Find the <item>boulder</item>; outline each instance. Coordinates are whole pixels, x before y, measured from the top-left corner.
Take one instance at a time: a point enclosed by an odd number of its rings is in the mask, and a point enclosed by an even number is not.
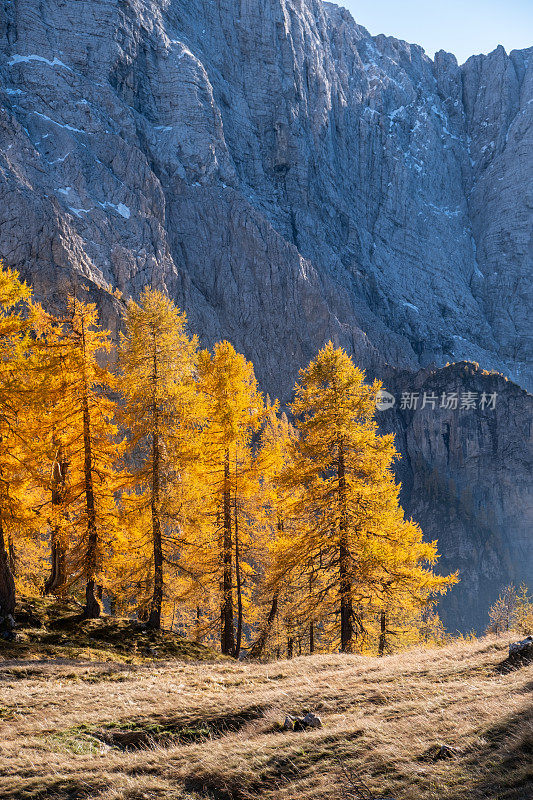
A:
[[[444,744],[442,745],[436,745],[431,751],[431,758],[433,761],[446,760],[455,758],[461,755],[461,752],[458,748]]]
[[[533,636],[529,635],[524,639],[509,644],[509,656],[499,665],[498,670],[501,672],[505,672],[522,667],[533,662]]]
[[[321,719],[319,716],[312,713],[307,713],[303,718],[302,722],[304,727],[309,728],[322,728],[322,723]]]
[[[533,636],[529,635],[525,639],[509,644],[509,657],[518,654],[527,656],[530,651],[533,656]]]
[[[322,722],[320,717],[308,711],[304,716],[293,717],[289,715],[286,716],[283,726],[283,730],[296,732],[306,730],[312,728],[322,728]]]

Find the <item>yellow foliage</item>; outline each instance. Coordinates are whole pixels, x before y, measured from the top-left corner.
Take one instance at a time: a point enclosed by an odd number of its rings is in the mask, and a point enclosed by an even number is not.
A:
[[[441,643],[446,637],[432,604],[457,578],[435,574],[437,544],[424,541],[418,524],[404,518],[392,467],[398,456],[392,435],[379,435],[374,417],[380,382],[366,383],[364,374],[344,351],[328,343],[299,375],[291,410],[294,423],[259,391],[252,364],[225,340],[209,351],[199,351],[197,337],[188,335],[186,317],[163,293],[145,288],[138,302],[128,302],[118,354],[118,376],[109,369],[108,362],[117,360],[110,334],[99,326],[96,307],[70,296],[64,317],[56,318],[31,301],[31,291],[12,270],[0,270],[0,548],[6,550],[20,590],[59,592],[85,585],[87,617],[98,614],[101,590],[115,608],[135,613],[153,627],[168,625],[199,640],[219,640],[222,652],[236,656],[248,645],[252,655],[341,649],[385,653],[404,646]]]

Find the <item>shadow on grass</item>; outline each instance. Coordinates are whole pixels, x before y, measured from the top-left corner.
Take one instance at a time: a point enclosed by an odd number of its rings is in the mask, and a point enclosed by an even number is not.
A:
[[[465,770],[477,777],[473,782],[468,800],[528,800],[533,797],[533,703],[532,706],[521,714],[507,717],[498,724],[486,730],[483,734],[484,745],[471,751],[460,761]],[[458,794],[453,792],[443,795],[443,800],[465,800],[464,789]]]
[[[191,777],[185,781],[185,791],[192,792],[206,800],[257,800],[265,791],[270,798],[276,796],[272,793],[292,785],[291,790],[297,798],[299,790],[298,785],[304,783],[322,770],[326,773],[336,773],[342,785],[345,776],[340,774],[339,765],[343,756],[351,754],[351,741],[360,739],[363,734],[363,730],[348,735],[344,734],[342,738],[330,736],[304,743],[287,753],[272,754],[268,761],[262,764],[261,768],[252,778],[245,780],[239,775],[208,774],[196,777]]]
[[[245,725],[262,717],[265,710],[263,706],[253,705],[240,711],[221,715],[184,718],[171,718],[161,715],[136,720],[129,718],[121,722],[117,722],[90,732],[96,738],[113,747],[123,750],[139,750],[156,746],[187,745],[221,737],[226,734],[239,732]]]
[[[45,779],[41,777],[34,782],[25,784],[24,788],[18,787],[2,794],[2,800],[91,800],[99,795],[105,789],[105,784],[98,782],[89,784],[86,780],[81,781],[65,777]]]

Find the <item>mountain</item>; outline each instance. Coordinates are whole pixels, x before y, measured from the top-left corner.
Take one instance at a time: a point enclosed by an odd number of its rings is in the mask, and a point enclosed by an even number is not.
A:
[[[533,187],[533,49],[473,57],[460,67],[453,56],[440,51],[433,62],[419,46],[367,33],[345,10],[319,0],[83,0],[21,0],[0,6],[0,257],[32,280],[37,294],[56,307],[73,284],[87,284],[100,305],[104,322],[116,329],[121,302],[109,293],[115,287],[134,296],[147,282],[164,288],[185,310],[205,345],[225,336],[252,359],[264,390],[287,401],[297,370],[330,338],[348,349],[371,375],[388,376],[387,388],[413,392],[423,378],[439,384],[455,374],[444,364],[471,359],[514,380],[518,386],[475,369],[472,379],[480,396],[494,380],[501,381],[498,408],[448,414],[419,409],[407,422],[399,403],[389,414],[409,470],[404,474],[406,507],[453,555],[450,562],[467,567],[467,577],[447,603],[452,624],[482,626],[487,603],[507,579],[533,578],[531,531],[531,397],[518,387],[532,388],[531,270]],[[478,464],[470,516],[458,524],[455,497],[442,495],[436,512],[429,477],[437,469],[440,485],[467,491],[472,475],[461,454],[465,424],[480,456],[485,453],[487,430],[494,431],[485,473]],[[482,539],[490,555],[474,564]],[[525,550],[514,548],[517,524]],[[466,587],[474,573],[483,588]],[[443,459],[443,435],[450,445]]]

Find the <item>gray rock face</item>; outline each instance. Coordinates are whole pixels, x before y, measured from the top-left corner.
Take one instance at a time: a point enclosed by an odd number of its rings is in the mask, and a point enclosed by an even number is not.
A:
[[[402,505],[421,526],[427,540],[437,540],[440,556],[438,571],[445,574],[458,569],[460,581],[439,603],[438,610],[449,630],[484,630],[488,623],[488,610],[504,586],[512,582],[518,586],[523,581],[530,587],[533,581],[533,407],[530,394],[497,374],[487,374],[472,364],[459,363],[437,370],[421,370],[417,374],[393,372],[385,382],[398,401],[393,409],[378,413],[383,430],[395,433],[397,446],[403,455],[396,471],[402,482]],[[410,403],[411,394],[418,395],[417,409],[402,408],[402,392],[406,392]]]
[[[472,58],[462,67],[443,51],[432,62],[419,47],[382,36],[372,37],[344,10],[318,0],[207,0],[35,1],[4,3],[0,20],[0,254],[6,262],[30,273],[39,289],[63,294],[75,274],[104,289],[114,286],[134,295],[149,281],[165,287],[187,310],[206,342],[226,335],[253,357],[264,385],[286,395],[297,367],[330,336],[350,348],[366,367],[386,362],[410,368],[469,357],[526,383],[531,378],[531,269],[533,62],[530,50]]]
[[[286,400],[298,370],[328,338],[346,347],[371,374],[382,374],[385,364],[411,371],[469,358],[531,387],[531,212],[533,205],[533,49],[473,57],[460,68],[452,55],[440,52],[432,62],[420,47],[383,36],[372,37],[344,10],[319,0],[19,0],[15,2],[0,3],[0,259],[22,271],[49,305],[60,305],[74,283],[88,285],[108,325],[116,327],[120,303],[108,293],[114,287],[135,296],[146,283],[163,288],[185,309],[206,346],[223,336],[253,359],[262,387]]]

